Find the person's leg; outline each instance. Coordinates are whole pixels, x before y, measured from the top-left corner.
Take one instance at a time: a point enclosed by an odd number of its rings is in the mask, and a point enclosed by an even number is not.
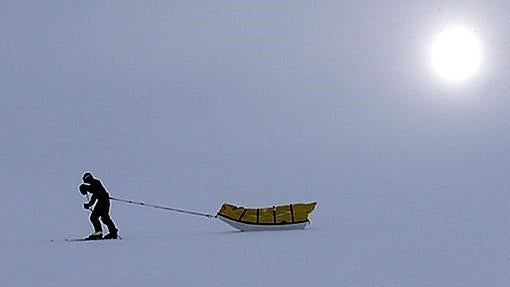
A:
[[[101,220],[107,227],[109,231],[109,234],[104,238],[111,238],[116,239],[117,237],[118,230],[115,225],[109,214],[109,206],[104,206],[103,210],[102,208]]]
[[[113,234],[117,234],[118,229],[116,227],[113,221],[108,213],[101,215],[101,221],[108,227],[109,233]]]
[[[100,220],[99,222],[100,213],[95,210],[93,210],[90,216],[90,221],[92,224],[96,233],[98,232],[102,232],[102,228]]]
[[[89,239],[98,239],[102,238],[102,228],[100,220],[99,222],[100,213],[94,209],[91,214],[90,217],[90,221],[92,224],[94,228],[94,233],[89,236]]]

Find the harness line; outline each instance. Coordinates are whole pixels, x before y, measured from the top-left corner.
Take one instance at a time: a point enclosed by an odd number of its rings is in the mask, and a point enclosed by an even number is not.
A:
[[[200,216],[210,218],[216,218],[216,216],[214,215],[188,210],[169,207],[156,205],[147,203],[130,200],[117,198],[113,197],[110,197],[110,199],[116,201],[134,205],[136,205],[148,207],[159,209],[186,214]]]

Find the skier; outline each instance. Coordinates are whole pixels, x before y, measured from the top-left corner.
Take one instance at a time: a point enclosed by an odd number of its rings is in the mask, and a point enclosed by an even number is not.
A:
[[[94,232],[85,239],[89,240],[110,239],[118,239],[118,230],[116,227],[109,214],[110,204],[110,198],[107,191],[99,179],[93,177],[93,175],[89,172],[85,172],[82,178],[84,183],[79,186],[80,193],[85,196],[87,192],[93,194],[89,202],[84,204],[84,209],[90,209],[95,204],[94,208],[90,216],[90,220],[94,228]],[[109,233],[103,237],[102,226],[98,218],[108,227]]]

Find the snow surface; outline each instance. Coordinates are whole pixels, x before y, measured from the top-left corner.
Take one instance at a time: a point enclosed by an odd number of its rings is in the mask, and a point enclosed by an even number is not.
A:
[[[133,211],[126,207],[115,207],[114,217],[121,219],[134,211],[146,219],[158,227],[130,226],[137,223],[122,219],[125,239],[120,241],[79,242],[68,243],[58,240],[52,243],[48,239],[20,238],[13,240],[1,239],[1,254],[2,286],[90,286],[93,282],[113,286],[267,286],[400,286],[504,286],[508,256],[501,244],[505,239],[504,227],[492,224],[490,232],[479,230],[469,220],[442,218],[427,213],[417,220],[410,218],[396,218],[392,213],[382,218],[370,218],[341,212],[339,217],[329,204],[319,205],[312,217],[312,225],[303,230],[290,231],[238,232],[216,219],[192,218],[141,209]],[[51,238],[61,239],[68,235],[80,236],[84,229],[74,228],[74,233],[53,234]]]

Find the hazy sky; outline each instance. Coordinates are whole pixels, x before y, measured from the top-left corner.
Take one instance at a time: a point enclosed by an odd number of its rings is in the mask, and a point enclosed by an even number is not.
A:
[[[0,1],[0,169],[2,202],[0,228],[8,239],[31,233],[38,238],[88,233],[90,229],[77,188],[83,171],[89,170],[101,178],[114,196],[212,212],[226,201],[252,206],[299,201],[319,201],[314,221],[325,228],[376,228],[382,237],[405,233],[413,239],[428,234],[439,234],[439,242],[502,247],[486,258],[472,257],[488,264],[508,262],[501,254],[508,253],[508,223],[510,152],[509,46],[510,22],[508,1],[150,1],[15,1]],[[484,55],[480,71],[470,80],[456,86],[439,80],[430,67],[429,48],[436,33],[453,25],[462,25],[473,31],[481,42]],[[152,229],[130,209],[119,207],[112,212],[124,233]]]

